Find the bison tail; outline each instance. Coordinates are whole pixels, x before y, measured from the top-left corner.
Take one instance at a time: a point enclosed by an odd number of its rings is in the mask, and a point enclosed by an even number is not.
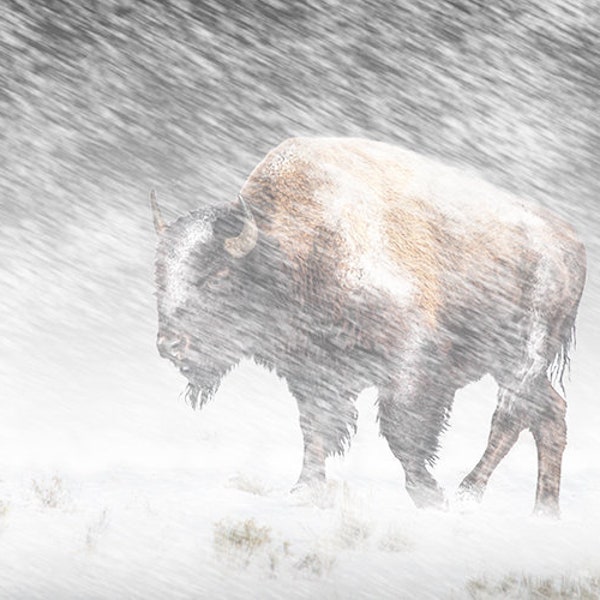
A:
[[[565,394],[564,379],[566,373],[570,373],[570,353],[576,346],[576,327],[573,319],[566,323],[559,335],[559,339],[557,340],[560,345],[548,369],[548,374],[550,381],[554,386],[559,385],[563,395]]]

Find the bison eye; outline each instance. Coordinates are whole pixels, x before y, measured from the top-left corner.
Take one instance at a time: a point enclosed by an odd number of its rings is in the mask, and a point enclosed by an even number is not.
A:
[[[227,266],[225,266],[215,270],[211,272],[206,276],[200,279],[198,283],[199,286],[210,289],[214,288],[218,288],[225,280],[231,269]]]

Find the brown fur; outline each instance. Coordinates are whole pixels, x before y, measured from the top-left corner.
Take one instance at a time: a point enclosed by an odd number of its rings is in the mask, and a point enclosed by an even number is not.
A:
[[[533,270],[538,259],[522,226],[492,221],[488,223],[478,222],[478,214],[465,214],[459,224],[451,224],[423,190],[413,190],[415,171],[420,167],[413,155],[390,146],[357,140],[291,139],[269,153],[253,172],[242,189],[242,195],[250,201],[259,218],[259,228],[267,235],[275,235],[292,266],[306,264],[315,246],[315,229],[320,230],[319,239],[322,246],[320,270],[334,273],[340,285],[344,287],[349,257],[368,250],[368,227],[379,220],[385,237],[381,247],[416,286],[416,302],[426,324],[435,329],[440,312],[448,309],[451,301],[445,288],[445,274],[453,272],[453,282],[483,287],[496,286],[499,278],[508,275],[517,283],[521,273]],[[365,214],[354,210],[351,202],[344,206],[339,217],[353,234],[350,241],[342,239],[336,223],[327,223],[327,196],[336,194],[336,183],[329,165],[338,170],[340,177],[350,177],[359,183],[373,200]],[[570,228],[556,217],[534,206],[525,207],[521,201],[511,198],[509,210],[521,205],[524,214],[537,215],[548,222],[548,243],[578,244]],[[522,291],[518,285],[503,285],[503,294],[510,293],[510,300],[520,303]],[[366,149],[373,146],[379,154],[376,158]]]

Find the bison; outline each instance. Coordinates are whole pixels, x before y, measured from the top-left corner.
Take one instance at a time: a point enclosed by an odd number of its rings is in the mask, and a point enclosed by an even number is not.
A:
[[[446,426],[456,390],[490,373],[498,383],[498,399],[485,454],[460,485],[460,491],[480,498],[494,469],[527,427],[537,444],[538,472],[535,509],[558,514],[562,454],[566,444],[565,401],[557,390],[569,361],[576,314],[585,279],[585,250],[570,226],[548,211],[497,189],[479,179],[402,148],[362,139],[292,138],[270,151],[247,178],[235,203],[197,210],[166,225],[152,191],[154,224],[159,236],[156,258],[156,279],[159,322],[157,344],[160,355],[170,360],[188,380],[186,396],[193,405],[202,405],[214,395],[224,375],[243,358],[251,358],[285,378],[298,405],[304,449],[299,485],[325,481],[325,458],[345,450],[356,427],[355,398],[365,387],[377,387],[380,431],[404,469],[407,491],[417,506],[441,506],[445,495],[429,471],[437,457],[440,434]]]

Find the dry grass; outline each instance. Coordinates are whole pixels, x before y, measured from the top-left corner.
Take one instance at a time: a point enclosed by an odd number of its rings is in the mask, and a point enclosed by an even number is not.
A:
[[[355,549],[365,544],[373,532],[373,524],[369,517],[369,511],[358,498],[353,495],[346,484],[343,485],[340,503],[340,508],[337,527],[334,533],[333,539],[334,543],[342,549]]]
[[[294,572],[308,578],[319,578],[327,575],[333,567],[335,560],[330,554],[319,549],[313,549],[299,553],[293,552],[289,542],[281,539],[276,539],[270,527],[258,525],[254,519],[248,519],[240,521],[221,520],[215,524],[213,544],[216,553],[231,566],[246,568],[251,565],[264,571],[268,577],[277,577],[282,574]]]
[[[415,545],[414,541],[407,536],[404,532],[394,527],[388,530],[380,539],[378,545],[378,549],[385,552],[395,553],[408,552],[414,549]]]
[[[257,479],[248,477],[240,474],[230,479],[228,487],[259,496],[268,496],[269,490],[264,483]]]
[[[253,556],[258,550],[263,549],[271,543],[271,529],[266,526],[258,526],[254,519],[246,519],[248,520],[232,522],[227,520],[222,520],[216,523],[214,527],[213,545],[215,550],[219,555],[228,557],[241,562],[247,566]]]
[[[365,518],[358,514],[351,511],[342,511],[338,528],[335,533],[335,539],[342,549],[355,549],[364,544],[371,534],[371,524]]]
[[[85,545],[88,552],[92,552],[96,550],[101,536],[108,529],[108,510],[105,508],[100,514],[88,527],[86,532]]]
[[[32,480],[32,488],[35,496],[42,506],[48,508],[60,508],[65,506],[68,502],[68,494],[61,478],[55,475],[50,481],[42,481]]]
[[[314,551],[308,553],[295,563],[294,564],[295,569],[317,578],[328,575],[331,571],[335,562],[335,558],[322,552]]]
[[[490,579],[486,577],[481,577],[469,580],[466,586],[467,594],[474,600],[487,600],[498,599],[515,600],[519,599],[538,600],[600,600],[600,577],[570,577],[550,578],[536,577],[524,574],[520,575],[510,574],[498,579]]]

